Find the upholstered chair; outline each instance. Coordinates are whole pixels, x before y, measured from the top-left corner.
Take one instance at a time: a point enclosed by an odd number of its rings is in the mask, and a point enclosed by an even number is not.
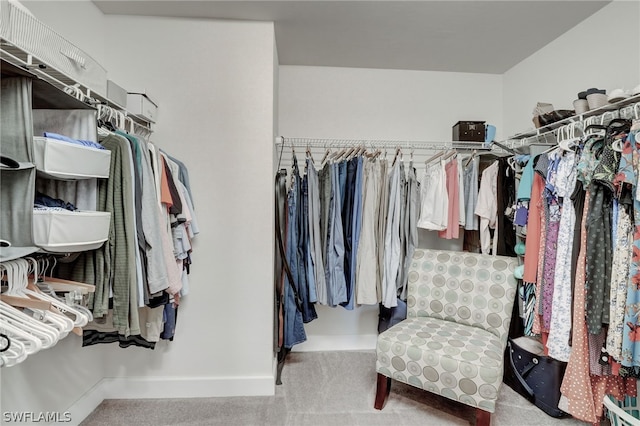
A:
[[[374,408],[382,409],[390,391],[392,379],[476,408],[476,424],[490,425],[490,414],[494,412],[502,382],[504,356],[517,284],[513,272],[518,263],[516,258],[469,253],[429,250],[416,250],[409,271],[407,318],[379,335],[376,348],[377,392]]]

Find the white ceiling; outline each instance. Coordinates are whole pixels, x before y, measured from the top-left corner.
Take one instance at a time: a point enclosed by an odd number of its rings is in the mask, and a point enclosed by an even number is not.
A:
[[[503,73],[600,9],[611,1],[575,0],[553,1],[452,1],[241,1],[175,1],[169,0],[147,1],[93,0],[104,14],[146,15],[197,18],[274,21],[279,60],[281,65],[300,65],[400,69],[488,73]]]

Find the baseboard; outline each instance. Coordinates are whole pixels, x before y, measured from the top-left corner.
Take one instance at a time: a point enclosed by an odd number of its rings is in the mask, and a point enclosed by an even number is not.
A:
[[[88,391],[75,403],[67,411],[71,412],[72,425],[77,425],[83,420],[105,399],[140,399],[163,398],[194,398],[240,396],[267,396],[275,394],[275,380],[273,376],[249,376],[247,377],[150,377],[104,378]]]
[[[294,346],[292,350],[296,352],[328,351],[353,350],[375,350],[377,339],[377,334],[369,335],[317,335],[307,336],[307,341],[303,343]]]
[[[101,404],[104,399],[106,399],[104,393],[103,380],[101,380],[90,389],[67,410],[70,414],[71,422],[63,424],[73,426],[78,425],[96,409]]]

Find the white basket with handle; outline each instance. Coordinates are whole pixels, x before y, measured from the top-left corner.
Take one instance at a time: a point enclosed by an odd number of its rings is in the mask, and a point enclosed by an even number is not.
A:
[[[640,426],[640,407],[638,404],[638,399],[635,397],[626,396],[624,401],[619,401],[610,395],[605,395],[604,400],[604,405],[607,410],[607,415],[611,423],[611,426]]]

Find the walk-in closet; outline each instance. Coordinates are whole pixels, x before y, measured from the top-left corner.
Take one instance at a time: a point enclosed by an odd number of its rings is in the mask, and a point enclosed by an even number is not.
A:
[[[322,1],[254,2],[236,1],[0,0],[0,413],[2,424],[120,424],[363,425],[367,424],[518,425],[640,424],[636,399],[640,349],[638,345],[638,150],[640,119],[640,2],[636,1]]]

